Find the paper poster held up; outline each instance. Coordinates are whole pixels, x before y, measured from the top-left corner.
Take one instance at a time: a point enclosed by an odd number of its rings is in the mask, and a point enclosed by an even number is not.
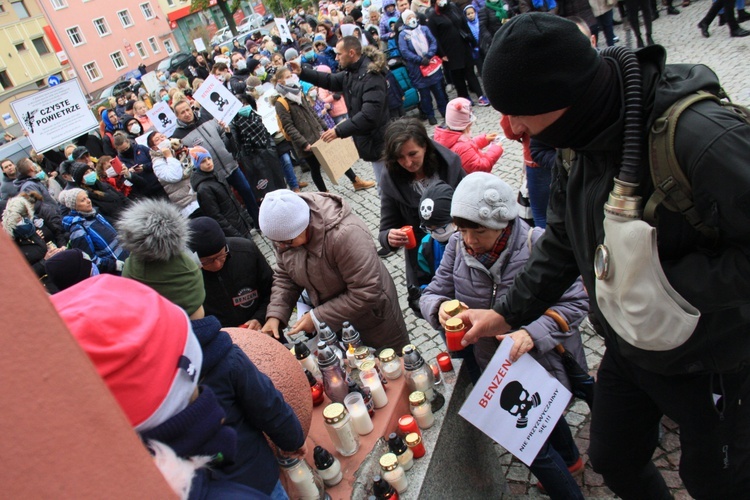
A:
[[[150,119],[157,131],[169,137],[172,136],[177,126],[177,118],[165,101],[159,101],[147,113],[148,118]]]
[[[320,163],[323,170],[334,184],[338,185],[338,179],[360,158],[355,145],[353,139],[350,137],[344,139],[338,138],[329,143],[319,140],[312,145],[312,151]]]
[[[193,96],[214,118],[228,126],[243,104],[213,75],[209,75],[200,87],[194,92]]]
[[[506,336],[461,409],[459,414],[527,465],[531,464],[554,428],[570,400],[572,394],[529,355],[524,355],[512,364],[510,360],[510,351],[514,341]]]

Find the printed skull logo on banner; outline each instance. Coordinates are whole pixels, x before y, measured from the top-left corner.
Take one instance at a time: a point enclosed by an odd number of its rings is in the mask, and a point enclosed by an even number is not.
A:
[[[533,395],[523,387],[521,383],[517,381],[511,381],[506,386],[501,393],[500,402],[501,407],[513,416],[519,417],[516,423],[516,428],[525,428],[528,423],[527,413],[533,408],[537,407],[541,402],[540,394],[536,391]]]
[[[210,96],[210,100],[215,104],[220,112],[223,111],[224,106],[228,104],[230,102],[229,101],[225,99],[217,92],[212,92]]]
[[[168,125],[172,123],[172,120],[165,114],[167,113],[159,113],[157,118],[161,121],[162,125],[166,127]]]
[[[423,219],[426,221],[430,219],[432,215],[434,208],[434,202],[431,198],[426,198],[422,203],[420,207],[420,213]]]

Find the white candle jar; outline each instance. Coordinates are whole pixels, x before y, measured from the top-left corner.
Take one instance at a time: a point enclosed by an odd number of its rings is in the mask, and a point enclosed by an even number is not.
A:
[[[359,448],[359,438],[352,425],[351,419],[344,405],[340,403],[332,403],[327,406],[323,412],[327,431],[337,451],[344,456],[350,456],[355,454]]]

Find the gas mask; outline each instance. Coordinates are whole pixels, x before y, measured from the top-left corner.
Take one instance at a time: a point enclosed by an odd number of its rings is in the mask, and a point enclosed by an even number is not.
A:
[[[525,428],[528,424],[528,419],[527,415],[530,410],[540,405],[541,399],[538,392],[532,394],[524,388],[520,382],[516,381],[511,381],[506,386],[501,393],[500,402],[500,406],[510,414],[514,416],[518,417],[516,425],[517,428]]]

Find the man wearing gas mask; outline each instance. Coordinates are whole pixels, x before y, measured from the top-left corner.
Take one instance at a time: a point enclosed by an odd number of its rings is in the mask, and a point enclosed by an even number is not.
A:
[[[744,498],[750,479],[750,405],[740,403],[750,397],[750,213],[745,202],[750,192],[750,173],[746,167],[750,126],[739,114],[710,98],[690,105],[675,126],[673,155],[692,188],[692,207],[683,214],[651,197],[654,192],[648,153],[652,150],[669,158],[666,148],[655,149],[653,139],[665,127],[664,119],[651,126],[676,102],[701,90],[717,95],[721,87],[715,74],[703,65],[665,65],[666,53],[661,46],[650,47],[635,53],[617,46],[598,53],[573,22],[550,15],[535,13],[514,17],[499,30],[487,55],[484,76],[487,94],[493,107],[508,117],[514,133],[526,133],[560,150],[553,173],[546,232],[535,245],[527,266],[492,310],[468,310],[459,316],[470,327],[464,340],[468,343],[511,331],[546,311],[580,274],[590,296],[592,310],[600,322],[607,349],[598,372],[592,415],[590,460],[612,491],[624,499],[671,498],[667,485],[652,462],[661,416],[666,415],[679,424],[682,454],[679,473],[689,493],[696,498]]]

